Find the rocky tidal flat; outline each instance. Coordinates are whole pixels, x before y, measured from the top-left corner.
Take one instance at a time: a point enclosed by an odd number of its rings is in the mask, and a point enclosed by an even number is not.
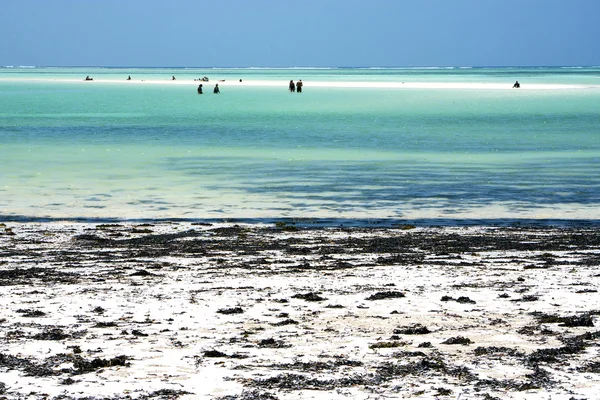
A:
[[[219,400],[358,399],[524,399],[581,400],[598,398],[600,387],[600,231],[592,228],[521,227],[482,227],[304,228],[287,222],[271,225],[217,224],[161,221],[153,223],[0,222],[0,399],[209,399]]]

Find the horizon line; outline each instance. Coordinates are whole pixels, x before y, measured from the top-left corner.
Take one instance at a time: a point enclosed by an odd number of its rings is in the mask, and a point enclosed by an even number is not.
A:
[[[105,65],[2,65],[0,68],[10,69],[14,68],[21,69],[50,68],[95,68],[118,69],[130,69],[134,68],[145,69],[507,69],[514,68],[518,69],[535,68],[600,68],[598,65],[507,65],[503,66],[491,65],[427,65],[413,66],[409,65],[403,66],[379,66],[375,65],[369,66],[269,66],[137,66],[133,65],[129,66]]]

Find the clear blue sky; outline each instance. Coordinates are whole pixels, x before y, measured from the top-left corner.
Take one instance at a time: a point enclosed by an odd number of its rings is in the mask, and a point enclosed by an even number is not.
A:
[[[168,0],[3,0],[0,16],[0,65],[75,66],[183,66],[187,67],[306,66],[505,66],[600,65],[600,0]]]

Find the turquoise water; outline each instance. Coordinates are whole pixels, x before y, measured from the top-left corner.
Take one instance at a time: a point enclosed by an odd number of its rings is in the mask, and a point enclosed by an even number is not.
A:
[[[0,68],[0,219],[113,219],[263,219],[296,218],[361,221],[380,220],[441,220],[459,224],[474,220],[600,220],[600,88],[600,68],[400,69],[230,69]],[[505,83],[509,86],[518,78],[522,84],[575,85],[590,86],[576,89],[522,90],[317,87],[316,82],[412,82]],[[301,78],[305,83],[304,94],[288,93],[287,82]],[[281,82],[281,86],[248,86],[227,84],[241,79],[245,82],[260,81]],[[196,95],[196,77],[211,76],[204,95]],[[210,93],[214,82],[224,79],[220,96]],[[87,74],[94,77],[94,83],[82,81]],[[124,81],[129,74],[137,83]],[[178,81],[168,82],[174,74]]]

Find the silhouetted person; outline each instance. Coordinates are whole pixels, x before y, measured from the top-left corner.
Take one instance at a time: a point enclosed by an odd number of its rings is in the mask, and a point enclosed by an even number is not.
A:
[[[219,94],[220,92],[219,86],[220,85],[216,84],[213,91],[214,94]]]
[[[289,85],[289,91],[291,92],[295,92],[296,88],[295,90],[295,84],[293,80],[290,80]]]
[[[296,92],[301,94],[302,90],[303,85],[302,80],[298,80],[298,82],[296,84]]]
[[[200,84],[197,89],[198,94],[203,94],[203,88],[202,86],[204,85]]]
[[[129,80],[127,81],[131,80],[131,76],[128,76],[127,80]]]
[[[517,81],[516,81],[513,86],[513,88],[520,88],[520,83]]]

